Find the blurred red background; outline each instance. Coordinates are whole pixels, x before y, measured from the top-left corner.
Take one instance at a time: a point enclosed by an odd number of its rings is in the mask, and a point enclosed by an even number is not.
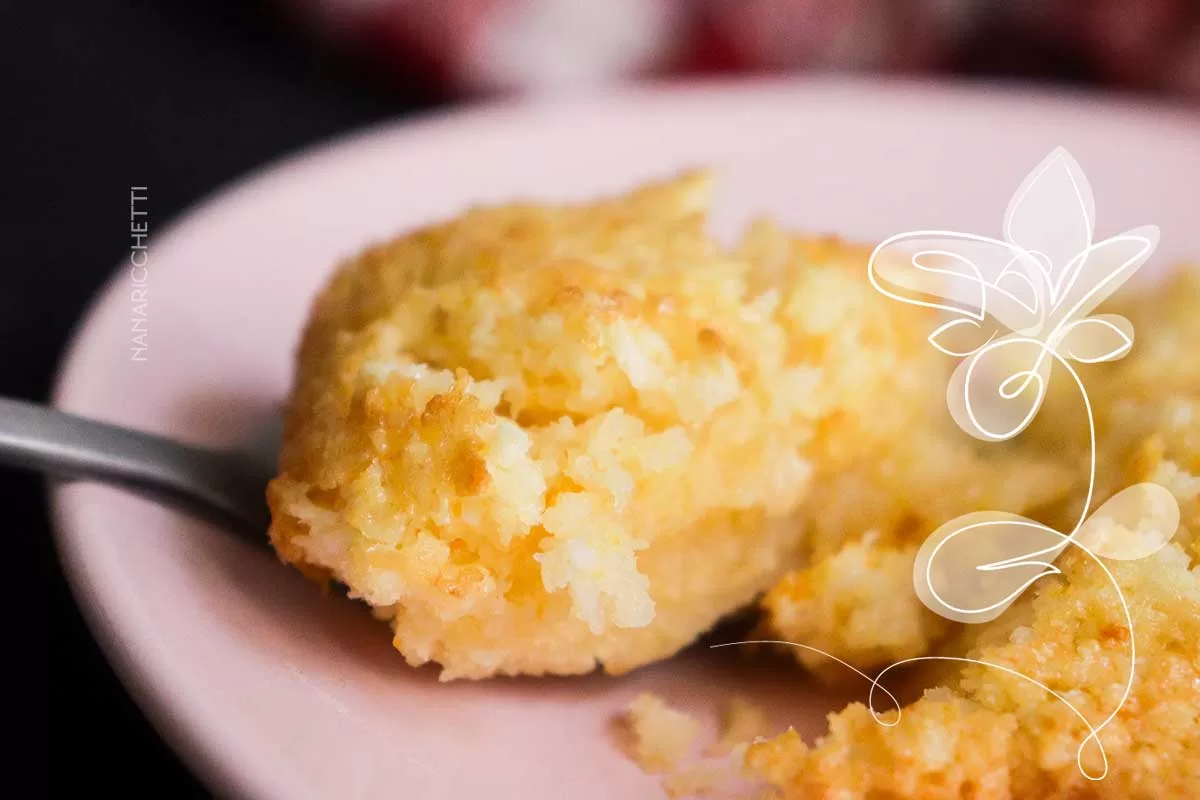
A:
[[[332,44],[356,54],[367,54],[389,70],[423,74],[452,95],[504,92],[545,92],[601,86],[639,76],[676,76],[696,73],[781,72],[805,70],[856,70],[1019,75],[1069,80],[1200,98],[1200,3],[1195,0],[277,0],[298,21]]]

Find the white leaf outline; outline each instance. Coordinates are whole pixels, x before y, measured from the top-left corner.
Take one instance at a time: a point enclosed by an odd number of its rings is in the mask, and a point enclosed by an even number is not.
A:
[[[873,287],[882,294],[903,303],[968,317],[982,323],[989,315],[1009,331],[1036,332],[1042,328],[1049,307],[1036,287],[1046,284],[1038,268],[1029,266],[1032,259],[1029,254],[1005,241],[985,236],[948,230],[918,230],[895,235],[885,239],[876,246],[868,260],[868,277]],[[988,269],[995,277],[987,278],[979,263],[969,255],[955,250],[956,245],[979,245],[1003,255],[1002,265]],[[999,285],[1004,279],[1018,277],[1033,293],[1032,304]],[[970,298],[947,296],[946,286],[957,279],[959,286],[965,281],[978,291]],[[899,250],[914,272],[903,272],[900,265],[886,257]],[[914,250],[903,250],[904,243],[936,243]],[[941,264],[929,264],[932,257],[965,269],[960,271]],[[1018,309],[1026,315],[1027,319],[1017,320]],[[995,300],[1009,303],[995,308]],[[934,302],[924,297],[938,298]]]
[[[1164,547],[1177,535],[1181,520],[1181,511],[1176,498],[1165,486],[1152,482],[1144,482],[1124,488],[1106,500],[1079,529],[1075,541],[1077,545],[1097,556],[1111,560],[1128,561],[1148,557]],[[1116,549],[1112,542],[1097,537],[1101,523],[1115,521],[1118,526],[1129,527],[1121,520],[1123,508],[1131,497],[1140,497],[1144,501],[1138,506],[1149,506],[1148,510],[1140,510],[1138,523],[1139,529],[1148,516],[1156,529],[1157,538],[1149,543],[1143,538],[1136,541],[1144,549],[1136,549],[1128,542],[1117,542],[1125,549]]]
[[[1012,265],[1020,261],[1019,256],[1015,256],[1001,272],[994,281],[994,289],[1009,297],[1024,308],[1032,315],[1037,316],[1043,305],[1037,289],[1037,286],[1027,273],[1011,269]],[[1031,294],[1031,303],[1027,304],[1021,301],[1021,298],[1013,293],[1001,288],[1001,284],[1005,278],[1010,277],[1021,279]]]
[[[999,338],[993,338],[961,361],[952,373],[947,385],[946,400],[950,415],[960,429],[974,438],[990,442],[1006,441],[1018,435],[1029,426],[1042,406],[1048,390],[1053,351],[1039,339],[1015,333]],[[1029,408],[1019,420],[1005,427],[998,428],[982,421],[984,416],[995,419],[996,415],[976,406],[971,394],[980,367],[989,354],[1019,345],[1025,345],[1036,349],[1037,355],[1031,363],[996,382],[996,394],[1002,401],[1015,401],[1025,394],[1030,385],[1034,383],[1035,395]],[[992,412],[1004,413],[999,406],[991,406]],[[1023,381],[1014,387],[1012,383],[1019,380]]]
[[[1087,317],[1075,321],[1066,326],[1059,335],[1054,347],[1063,356],[1079,363],[1092,364],[1118,360],[1124,357],[1132,348],[1134,341],[1132,325],[1126,318],[1112,313]],[[1117,347],[1098,356],[1084,356],[1074,351],[1071,341],[1072,335],[1078,338],[1079,332],[1098,329],[1114,332],[1121,343]]]
[[[992,331],[987,340],[976,347],[962,351],[952,349],[939,341],[947,332],[967,324],[979,332],[984,330],[982,324],[972,317],[958,317],[952,319],[935,329],[927,338],[930,344],[943,354],[954,357],[968,357],[980,351],[995,339],[996,333]]]
[[[1062,573],[1052,562],[1053,558],[1042,560],[1041,556],[1056,555],[1067,546],[1066,536],[1050,527],[1019,515],[1002,512],[974,512],[959,517],[941,526],[927,537],[919,549],[913,565],[914,585],[923,604],[933,612],[952,621],[973,624],[980,624],[992,621],[1003,613],[1035,582],[1046,576]],[[1023,528],[1055,537],[1057,544],[1030,551],[1026,549],[1015,555],[975,565],[972,569],[982,572],[1001,573],[1023,567],[1037,567],[1037,573],[1007,588],[1000,585],[993,588],[1005,594],[987,605],[969,608],[956,605],[943,597],[936,587],[933,573],[934,563],[947,546],[956,538],[988,527],[1007,528]]]
[[[1062,277],[1064,281],[1063,292],[1051,308],[1050,319],[1054,324],[1048,338],[1053,338],[1061,327],[1084,317],[1115,292],[1141,268],[1156,248],[1159,240],[1159,228],[1154,225],[1144,225],[1114,236],[1092,245],[1086,250],[1078,254],[1066,265]],[[1113,269],[1104,273],[1098,281],[1084,290],[1084,294],[1064,310],[1063,303],[1072,293],[1090,258],[1126,244],[1136,245],[1137,250],[1123,260]]]
[[[1055,307],[1062,296],[1063,272],[1055,273],[1057,268],[1064,269],[1069,258],[1092,248],[1095,223],[1095,206],[1091,185],[1079,164],[1063,146],[1054,149],[1022,180],[1006,208],[1002,230],[1005,241],[1030,256],[1042,273],[1048,293],[1046,298],[1048,306]],[[1037,225],[1050,218],[1054,219],[1053,235],[1055,239],[1081,233],[1074,241],[1053,242],[1043,239],[1050,233]],[[1032,230],[1024,227],[1032,220]],[[1069,226],[1063,223],[1064,216],[1068,218]],[[1077,225],[1080,231],[1071,231]]]

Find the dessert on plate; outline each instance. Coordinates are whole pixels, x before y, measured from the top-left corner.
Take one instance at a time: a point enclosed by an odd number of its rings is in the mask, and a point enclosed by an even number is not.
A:
[[[729,612],[745,605],[795,562],[805,531],[795,515],[812,482],[806,448],[822,415],[819,358],[794,346],[778,317],[779,293],[760,286],[752,264],[720,249],[705,230],[708,179],[694,174],[600,202],[553,206],[522,204],[478,209],[372,248],[343,267],[317,301],[302,344],[278,478],[270,485],[271,537],[281,555],[315,577],[340,581],[393,626],[395,646],[413,665],[436,661],[444,679],[513,674],[619,672],[672,655]]]
[[[615,674],[670,656],[798,566],[837,557],[843,542],[877,524],[888,546],[905,547],[921,517],[990,497],[1020,508],[1052,497],[1066,486],[1059,469],[1016,453],[984,462],[960,444],[936,441],[943,426],[906,396],[937,380],[919,372],[943,367],[925,354],[926,314],[887,302],[861,274],[867,250],[831,239],[801,240],[760,222],[737,250],[725,250],[705,230],[710,178],[697,172],[593,203],[484,207],[376,246],[344,265],[316,302],[302,343],[278,476],[270,485],[271,538],[280,555],[317,579],[339,581],[393,626],[395,647],[413,664],[438,663],[444,679],[606,670]],[[909,649],[934,636],[919,621],[877,650]],[[931,445],[946,450],[934,473],[917,463],[927,427]],[[861,482],[878,488],[879,503],[850,501]],[[947,497],[949,478],[963,491]]]
[[[1154,557],[1114,565],[1111,573],[1129,601],[1129,627],[1115,588],[1097,562],[1071,550],[1060,560],[1061,576],[1043,579],[995,622],[966,627],[930,612],[912,588],[920,544],[945,520],[990,507],[1057,524],[1079,511],[1088,481],[1086,429],[1061,423],[1077,395],[1052,388],[1037,422],[1012,442],[983,444],[959,431],[947,411],[945,388],[954,363],[926,341],[939,322],[933,310],[895,303],[872,287],[865,268],[872,249],[833,238],[798,235],[761,219],[730,247],[706,231],[711,178],[698,171],[590,202],[487,206],[380,243],[342,264],[315,302],[299,349],[278,474],[268,487],[272,542],[280,557],[321,583],[337,582],[391,626],[394,646],[411,665],[437,664],[442,680],[628,670],[672,656],[736,611],[758,607],[760,638],[791,642],[801,668],[825,681],[854,682],[897,661],[928,656],[990,661],[1034,679],[963,661],[920,662],[925,694],[889,720],[856,703],[831,718],[829,734],[812,744],[792,732],[743,743],[744,768],[788,798],[1190,797],[1200,786],[1200,540],[1192,534],[1200,524],[1200,366],[1185,355],[1200,350],[1200,273],[1184,269],[1166,286],[1114,304],[1139,330],[1139,346],[1121,362],[1084,367],[1096,414],[1098,502],[1142,480],[1167,487],[1181,506],[1181,526]],[[690,722],[643,697],[636,752],[677,756],[692,738]],[[1139,668],[1123,706],[1119,702],[1133,643]],[[1090,746],[1086,727],[1119,707]],[[1093,782],[1081,771],[1106,765],[1108,778]],[[673,782],[700,791],[700,782],[676,775]]]

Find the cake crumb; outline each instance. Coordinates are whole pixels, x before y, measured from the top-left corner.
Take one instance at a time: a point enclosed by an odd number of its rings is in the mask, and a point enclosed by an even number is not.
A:
[[[720,758],[678,769],[662,779],[662,787],[669,798],[702,798],[706,800],[779,800],[774,788],[746,772],[746,755],[750,746],[749,741],[732,745]],[[731,705],[741,711],[748,709],[757,710],[751,705],[743,701]],[[753,720],[753,716],[738,718]]]
[[[711,756],[720,756],[732,754],[738,747],[753,743],[757,738],[769,736],[772,732],[766,712],[760,707],[743,697],[734,695],[724,709],[721,717],[719,738],[705,751]]]
[[[643,693],[637,697],[617,719],[615,727],[618,746],[646,772],[661,773],[671,770],[686,756],[700,732],[700,724],[695,718],[670,706],[660,697],[651,693]]]
[[[699,765],[675,771],[663,779],[662,786],[669,798],[714,798],[722,785],[729,777],[728,769],[722,766],[706,765]]]

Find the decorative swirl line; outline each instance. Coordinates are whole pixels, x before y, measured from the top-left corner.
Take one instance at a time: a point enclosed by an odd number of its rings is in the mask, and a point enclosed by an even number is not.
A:
[[[952,621],[978,624],[997,618],[1042,576],[1062,573],[1053,563],[1069,546],[1076,546],[1098,565],[1117,594],[1129,634],[1129,671],[1119,703],[1097,726],[1063,695],[1004,664],[954,656],[921,656],[894,662],[872,678],[843,660],[812,646],[790,642],[757,642],[788,645],[818,653],[845,666],[871,683],[869,701],[874,719],[891,726],[874,709],[876,690],[883,690],[901,712],[895,696],[882,687],[881,679],[898,666],[927,661],[963,662],[998,670],[1036,685],[1069,708],[1088,730],[1075,759],[1083,777],[1101,781],[1109,772],[1109,761],[1099,734],[1125,707],[1135,680],[1137,650],[1132,615],[1118,581],[1101,557],[1130,560],[1148,555],[1167,543],[1178,527],[1178,503],[1164,487],[1144,482],[1119,491],[1092,514],[1097,474],[1097,435],[1092,405],[1079,374],[1070,362],[1095,363],[1122,359],[1133,346],[1132,329],[1126,319],[1111,315],[1086,316],[1139,268],[1158,243],[1158,229],[1148,225],[1096,243],[1092,239],[1094,216],[1090,186],[1071,156],[1058,147],[1024,180],[1006,211],[1003,240],[952,231],[925,230],[891,236],[876,247],[867,264],[869,281],[881,294],[904,303],[957,315],[928,335],[931,344],[946,355],[962,359],[946,392],[952,418],[966,433],[986,442],[1006,441],[1025,431],[1041,409],[1055,363],[1065,368],[1082,398],[1088,426],[1088,485],[1079,516],[1068,535],[1028,518],[1005,512],[975,512],[947,522],[925,539],[914,564],[914,588],[927,608]],[[1031,362],[995,383],[996,406],[979,405],[971,396],[983,362],[1004,348],[1036,347]],[[1091,521],[1119,516],[1130,496],[1150,502],[1136,527],[1151,520],[1154,538],[1123,546],[1104,539],[1105,527]],[[949,548],[960,535],[996,528],[996,546],[1009,549],[1005,557],[978,564],[979,554],[967,547],[956,562]],[[941,570],[942,577],[958,575],[968,599],[946,597],[936,586],[934,564],[939,559],[950,564]],[[995,424],[995,413],[985,420],[979,411],[997,411],[1033,390],[1032,401],[1021,416]],[[883,261],[890,274],[881,274],[880,254],[906,241],[919,243],[902,268]],[[963,329],[985,335],[983,343],[968,348],[950,347],[941,340]],[[1099,749],[1104,771],[1094,776],[1084,766],[1084,750],[1092,741]],[[1013,534],[1049,536],[1057,541],[1044,547],[1003,536]],[[1045,225],[1062,206],[1076,215],[1059,225]],[[980,573],[992,573],[993,581],[969,582]],[[1006,283],[1031,295],[1027,299],[1001,286]],[[1037,568],[1027,579],[1009,570]],[[1115,265],[1108,269],[1101,256],[1111,256]],[[987,280],[981,262],[996,277]],[[1063,268],[1055,275],[1056,253]],[[1012,334],[997,338],[1004,327]]]
[[[1084,405],[1088,428],[1089,456],[1089,476],[1086,494],[1077,520],[1070,534],[1065,535],[1046,525],[1027,519],[1020,524],[1061,538],[1062,542],[1054,546],[1023,553],[976,567],[980,571],[990,572],[1021,566],[1039,566],[1048,570],[1031,578],[1003,599],[987,607],[968,609],[955,606],[940,595],[934,585],[933,574],[933,561],[951,540],[963,533],[985,526],[987,522],[968,525],[956,530],[937,543],[930,554],[924,576],[927,588],[933,598],[946,609],[965,615],[980,615],[1009,605],[1031,585],[1046,574],[1060,574],[1052,562],[1072,543],[1092,555],[1091,551],[1079,543],[1076,538],[1088,518],[1094,496],[1097,467],[1097,443],[1093,411],[1090,400],[1079,375],[1072,365],[1049,345],[1037,339],[1022,337],[1017,339],[1006,339],[978,351],[968,366],[963,394],[967,412],[981,430],[985,430],[975,416],[969,400],[969,388],[978,359],[988,352],[1002,346],[1004,342],[1037,344],[1040,349],[1039,361],[1046,354],[1063,366],[1078,388]],[[999,385],[1003,387],[1014,377],[1032,373],[1037,380],[1038,396],[1032,410],[1017,428],[996,436],[1001,440],[1010,438],[1026,427],[1039,408],[1047,386],[1035,369],[1015,373]],[[1022,392],[1001,396],[1012,400]],[[1031,561],[1046,555],[1049,561]],[[1124,603],[1119,586],[1114,582],[1115,588]]]
[[[973,664],[995,669],[1014,676],[1035,685],[1065,705],[1087,729],[1089,733],[1077,750],[1077,765],[1085,778],[1094,781],[1104,780],[1110,768],[1107,755],[1098,737],[1101,729],[1114,717],[1116,712],[1098,726],[1093,726],[1083,714],[1061,694],[1042,683],[1016,670],[1001,664],[963,657],[947,656],[923,656],[909,658],[890,664],[873,677],[834,655],[815,647],[786,640],[744,640],[710,645],[710,650],[740,645],[762,645],[787,646],[815,653],[838,663],[864,679],[870,684],[867,707],[874,721],[884,727],[891,728],[899,724],[903,715],[903,707],[893,693],[882,684],[883,676],[894,669],[922,662],[947,662]],[[1089,741],[1096,741],[1104,768],[1099,776],[1088,775],[1082,763],[1083,751]],[[875,706],[876,691],[886,694],[896,711],[896,717],[889,722]]]

